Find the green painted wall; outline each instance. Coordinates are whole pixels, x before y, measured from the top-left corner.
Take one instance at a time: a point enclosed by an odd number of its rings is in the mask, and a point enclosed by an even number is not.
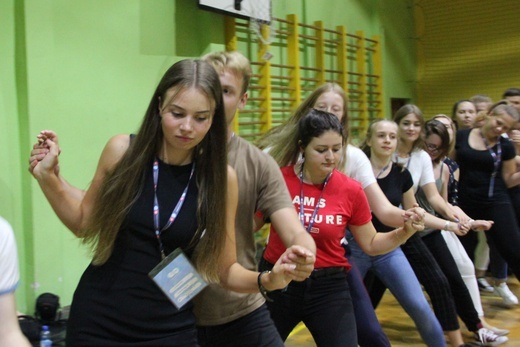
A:
[[[0,127],[2,131],[0,153],[3,165],[0,171],[0,214],[10,221],[15,229],[20,253],[22,280],[17,297],[19,310],[32,313],[36,296],[44,291],[60,294],[62,306],[69,304],[75,287],[89,260],[87,251],[60,222],[46,201],[38,185],[27,172],[28,154],[38,132],[43,129],[53,129],[58,133],[62,150],[60,158],[62,174],[75,186],[87,188],[95,170],[103,146],[113,134],[134,132],[138,127],[156,83],[170,65],[181,58],[196,57],[209,51],[224,49],[223,16],[215,13],[199,10],[194,0],[0,0],[0,77]],[[282,18],[291,13],[297,13],[303,21],[323,20],[326,27],[346,25],[348,30],[363,30],[368,35],[380,35],[384,44],[384,81],[386,97],[413,97],[414,64],[413,23],[409,0],[379,1],[355,0],[274,0],[273,15]]]
[[[0,139],[0,206],[0,214],[9,221],[14,230],[17,241],[19,257],[21,259],[20,268],[23,280],[17,292],[17,299],[23,310],[29,290],[30,277],[26,275],[32,272],[31,268],[33,263],[31,237],[31,207],[28,203],[30,182],[27,173],[26,156],[23,151],[27,151],[30,142],[23,140],[27,133],[27,121],[26,112],[27,96],[24,91],[25,77],[25,69],[23,55],[23,24],[20,18],[16,18],[15,1],[0,1],[0,21],[2,25],[0,31],[0,127],[1,134]],[[19,1],[16,5],[18,8],[22,5]]]

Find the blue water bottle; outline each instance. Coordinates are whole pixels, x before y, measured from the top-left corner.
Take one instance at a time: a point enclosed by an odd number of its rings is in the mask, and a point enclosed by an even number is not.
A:
[[[52,342],[51,340],[49,327],[47,325],[43,325],[42,328],[40,335],[40,347],[52,347]]]

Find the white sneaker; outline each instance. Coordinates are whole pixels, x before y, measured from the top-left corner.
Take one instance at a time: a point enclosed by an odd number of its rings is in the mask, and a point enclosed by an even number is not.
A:
[[[497,346],[504,343],[508,341],[508,338],[505,336],[499,336],[497,335],[492,331],[485,328],[482,328],[475,332],[475,337],[477,341],[481,343],[482,346]]]
[[[504,282],[497,286],[494,286],[495,292],[498,296],[502,297],[503,300],[506,305],[511,306],[516,305],[519,303],[518,299],[511,291],[505,282]]]
[[[486,322],[482,322],[482,327],[493,332],[497,335],[500,336],[504,336],[509,334],[510,332],[509,330],[505,329],[501,329],[493,326]]]
[[[494,288],[489,283],[486,279],[485,277],[480,277],[476,279],[478,280],[477,281],[480,292],[485,293],[492,293],[494,292]]]
[[[510,331],[506,329],[502,329],[494,327],[489,327],[486,329],[493,331],[496,335],[501,336],[509,335]]]

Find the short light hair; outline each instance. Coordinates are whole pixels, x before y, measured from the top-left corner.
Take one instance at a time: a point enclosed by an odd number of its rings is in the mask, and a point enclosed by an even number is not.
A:
[[[470,101],[475,104],[480,103],[492,103],[492,99],[488,96],[480,94],[478,94],[470,97],[469,100]]]
[[[488,113],[489,116],[498,116],[505,113],[512,117],[516,123],[517,122],[520,121],[520,113],[512,106],[508,104],[506,100],[501,100],[493,105]]]
[[[242,94],[247,92],[252,74],[250,61],[241,53],[237,51],[222,51],[216,52],[209,53],[203,56],[201,59],[211,64],[219,74],[220,74],[226,70],[230,70],[235,75],[242,77],[243,81],[242,86]]]

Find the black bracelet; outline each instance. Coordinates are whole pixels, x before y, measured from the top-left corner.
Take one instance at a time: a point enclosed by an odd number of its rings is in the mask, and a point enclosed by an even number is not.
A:
[[[257,280],[259,291],[267,302],[273,302],[273,299],[269,298],[268,296],[268,292],[263,285],[262,286],[261,279],[262,275],[271,273],[271,271],[266,270],[261,272],[260,272],[257,278]]]

